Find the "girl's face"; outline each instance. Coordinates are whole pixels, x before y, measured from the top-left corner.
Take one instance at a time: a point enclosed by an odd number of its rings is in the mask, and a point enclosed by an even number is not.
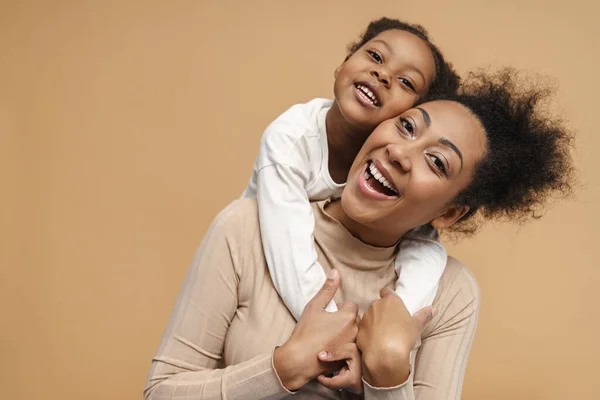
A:
[[[435,76],[435,63],[431,50],[426,42],[409,32],[394,29],[382,32],[364,45],[337,68],[334,86],[334,95],[340,110],[346,121],[358,128],[372,130],[381,122],[398,115],[410,108],[427,92]]]
[[[392,243],[413,228],[430,222],[438,229],[444,228],[459,220],[469,209],[465,207],[454,206],[452,202],[460,192],[468,186],[472,180],[477,163],[483,158],[486,150],[486,139],[484,131],[476,117],[466,108],[458,103],[447,101],[436,101],[423,104],[379,125],[367,139],[352,165],[341,203],[346,214],[353,220],[368,227],[382,239],[387,238]]]

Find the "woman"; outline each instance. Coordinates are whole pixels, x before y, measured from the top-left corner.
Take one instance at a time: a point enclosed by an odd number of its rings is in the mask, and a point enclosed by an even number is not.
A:
[[[272,285],[264,259],[259,232],[256,203],[249,198],[232,203],[215,219],[196,255],[153,364],[145,393],[145,399],[277,399],[296,391],[296,398],[342,398],[363,391],[366,399],[458,399],[477,320],[479,299],[476,281],[464,265],[449,257],[432,309],[410,316],[399,298],[388,291],[396,280],[393,264],[397,244],[406,232],[428,223],[441,230],[472,231],[475,216],[521,219],[536,210],[551,192],[568,190],[570,177],[569,134],[555,121],[548,120],[535,108],[544,93],[533,90],[520,92],[511,77],[514,71],[504,71],[494,77],[474,76],[457,97],[428,102],[380,125],[365,142],[352,167],[341,200],[312,204],[316,222],[315,239],[320,261],[330,279],[312,300],[297,325]],[[372,165],[386,178],[399,195],[393,195],[370,174]],[[323,309],[331,298],[341,303],[339,312],[327,313]],[[336,377],[327,377],[331,371],[340,371]],[[356,315],[364,315],[359,324]]]

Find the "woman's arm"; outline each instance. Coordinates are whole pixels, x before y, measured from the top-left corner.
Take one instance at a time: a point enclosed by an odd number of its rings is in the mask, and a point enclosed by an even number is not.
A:
[[[219,369],[225,338],[238,306],[238,285],[248,272],[248,266],[243,266],[244,246],[249,241],[242,235],[244,219],[236,214],[236,207],[234,202],[215,219],[198,250],[187,275],[158,352],[153,361],[144,395],[146,400],[201,399],[278,399],[303,386],[310,380],[332,368],[319,362],[317,354],[322,348],[331,348],[355,341],[358,329],[356,319],[358,307],[354,304],[345,304],[335,313],[326,312],[325,307],[333,298],[340,283],[339,273],[334,270],[317,294],[308,304],[304,313],[287,342],[272,353],[262,354],[242,363]]]
[[[467,269],[461,266],[449,285],[441,288],[442,292],[436,304],[437,315],[427,327],[434,327],[424,333],[424,338],[413,362],[410,362],[410,345],[418,341],[418,337],[409,338],[415,333],[414,327],[420,325],[417,320],[411,328],[395,326],[393,322],[406,315],[406,308],[402,309],[397,297],[388,297],[389,307],[374,307],[364,315],[370,315],[372,322],[368,325],[361,323],[358,343],[370,341],[363,355],[363,372],[365,379],[365,399],[426,400],[456,400],[460,399],[467,360],[476,329],[479,306],[479,295],[476,282]],[[393,338],[404,338],[398,341]]]
[[[234,203],[228,207],[215,219],[198,250],[190,267],[156,356],[153,360],[144,395],[146,400],[189,399],[275,399],[283,397],[289,393],[282,385],[272,365],[272,353],[265,353],[245,362],[222,369],[216,369],[222,357],[224,341],[232,319],[238,306],[237,287],[239,280],[238,271],[239,263],[238,244],[230,234],[235,231],[236,219]]]

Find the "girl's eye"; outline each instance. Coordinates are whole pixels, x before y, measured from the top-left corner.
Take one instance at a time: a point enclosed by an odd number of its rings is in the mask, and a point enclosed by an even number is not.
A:
[[[381,56],[377,53],[373,51],[369,50],[367,50],[368,53],[374,61],[380,64],[384,61],[382,59]]]
[[[413,91],[415,91],[414,85],[407,79],[405,78],[399,77],[398,79],[401,83],[409,88]]]
[[[414,127],[410,121],[404,118],[400,118],[400,124],[403,130],[405,131],[410,135],[408,136],[414,137]]]
[[[445,164],[442,159],[434,155],[428,155],[433,165],[445,176],[447,176],[447,169]]]

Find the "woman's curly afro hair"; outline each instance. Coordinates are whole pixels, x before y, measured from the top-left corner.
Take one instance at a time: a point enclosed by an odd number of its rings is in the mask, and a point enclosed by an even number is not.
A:
[[[514,69],[506,68],[492,74],[482,71],[470,73],[456,95],[440,99],[451,100],[464,105],[477,117],[485,132],[487,140],[487,150],[477,167],[471,184],[459,194],[453,203],[470,207],[469,212],[456,224],[451,227],[450,231],[469,234],[475,231],[482,219],[505,220],[523,222],[531,218],[538,218],[543,205],[554,195],[561,197],[571,194],[574,170],[571,154],[573,135],[564,126],[561,119],[551,116],[547,110],[548,100],[554,92],[551,87],[536,79],[522,79]]]

